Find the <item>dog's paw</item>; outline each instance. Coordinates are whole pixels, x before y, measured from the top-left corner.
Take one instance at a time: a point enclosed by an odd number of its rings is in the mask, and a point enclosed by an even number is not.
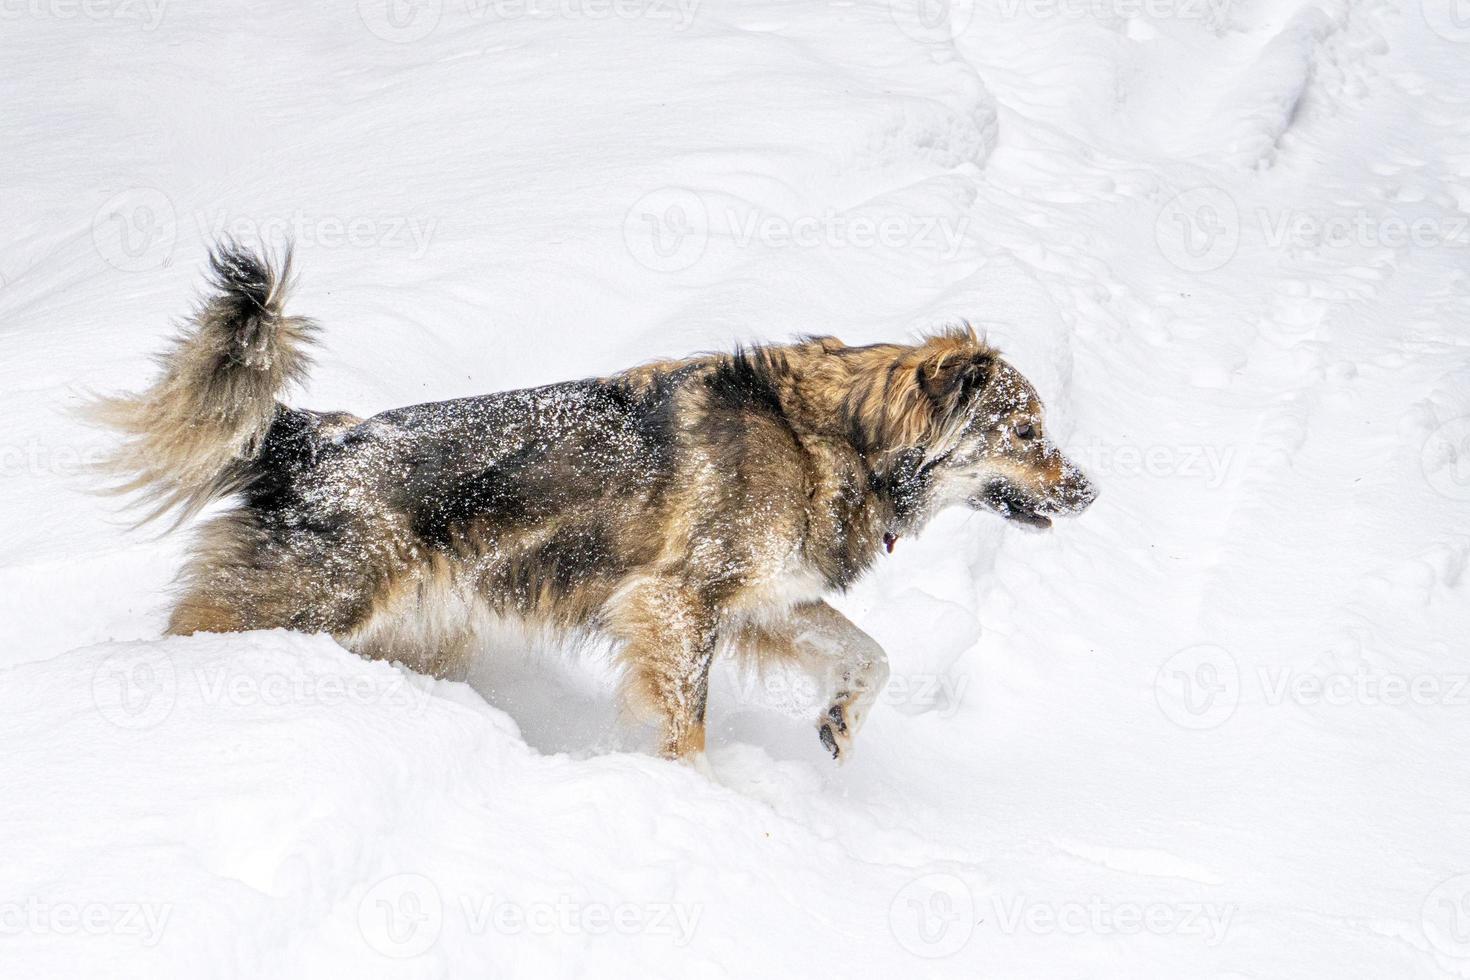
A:
[[[818,720],[819,739],[825,750],[840,764],[850,757],[854,739],[861,725],[862,715],[857,704],[848,693],[838,695]]]

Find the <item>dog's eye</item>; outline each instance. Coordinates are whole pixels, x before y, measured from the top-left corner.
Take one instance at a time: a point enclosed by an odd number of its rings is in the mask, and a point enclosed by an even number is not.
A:
[[[1030,422],[1018,424],[1015,428],[1015,434],[1022,440],[1030,440],[1035,438],[1036,432],[1034,427]]]

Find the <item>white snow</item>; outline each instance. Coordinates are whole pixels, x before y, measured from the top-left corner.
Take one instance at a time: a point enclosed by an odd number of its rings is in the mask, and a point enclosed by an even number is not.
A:
[[[1470,28],[1450,0],[1051,0],[751,0],[412,0],[184,5],[163,0],[15,0],[0,5],[4,226],[0,241],[0,636],[0,976],[601,976],[1470,977],[1470,340]],[[863,344],[965,316],[984,326],[1048,400],[1051,427],[1102,487],[1094,508],[1042,535],[954,511],[897,550],[840,605],[889,649],[894,677],[843,768],[823,757],[801,678],[715,678],[709,776],[651,756],[637,728],[618,724],[605,662],[513,645],[489,653],[468,684],[432,682],[354,657],[326,638],[277,633],[158,640],[184,538],[130,532],[81,471],[106,443],[67,414],[88,391],[134,387],[199,286],[206,243],[229,233],[297,242],[301,283],[290,309],[322,321],[325,344],[302,406],[358,412],[608,372],[655,357],[821,331]]]

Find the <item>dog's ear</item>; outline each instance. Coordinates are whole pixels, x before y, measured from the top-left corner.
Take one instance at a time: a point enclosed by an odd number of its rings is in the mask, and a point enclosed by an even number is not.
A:
[[[940,415],[948,417],[962,410],[987,384],[993,372],[995,360],[993,353],[982,351],[970,354],[952,355],[922,364],[918,370],[919,387],[933,402]]]

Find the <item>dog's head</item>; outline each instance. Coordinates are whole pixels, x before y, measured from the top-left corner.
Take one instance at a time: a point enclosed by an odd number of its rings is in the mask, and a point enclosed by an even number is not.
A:
[[[935,456],[927,463],[934,509],[956,504],[993,512],[1009,520],[1037,528],[1049,528],[1054,517],[1079,514],[1096,499],[1097,491],[1078,466],[1066,457],[1047,434],[1043,406],[1034,388],[1019,372],[973,334],[954,334],[935,339],[917,349],[928,354],[916,366],[917,385],[931,404],[936,424]]]
[[[890,481],[902,528],[914,527],[945,506],[964,504],[1031,527],[1047,528],[1054,517],[1081,513],[1097,498],[1093,485],[1048,437],[1042,403],[1030,383],[966,325],[941,332],[916,345],[879,344],[852,348],[833,337],[814,337],[766,362],[799,379],[802,395],[785,400],[789,411],[807,411],[797,421],[818,432],[835,428]]]

